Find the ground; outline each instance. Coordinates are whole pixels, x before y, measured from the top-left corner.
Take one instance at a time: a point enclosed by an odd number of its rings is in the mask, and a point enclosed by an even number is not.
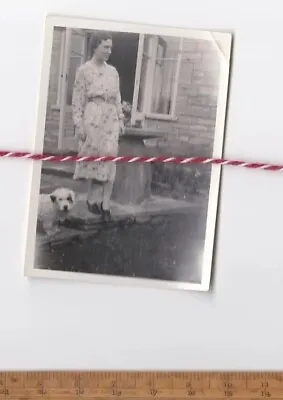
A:
[[[78,234],[74,236],[67,242],[59,243],[43,248],[37,260],[38,265],[55,270],[135,277],[179,281],[199,281],[200,277],[199,272],[203,239],[201,228],[203,220],[201,216],[192,213],[187,215],[181,214],[175,214],[153,219],[144,223],[132,223],[111,225],[106,228],[93,230],[87,234]]]
[[[66,227],[62,227],[62,232],[51,240],[47,240],[38,234],[37,239],[37,267],[48,269],[79,272],[126,276],[179,281],[200,281],[201,256],[204,244],[207,203],[207,197],[202,194],[195,194],[184,200],[177,200],[168,198],[168,188],[165,187],[163,196],[159,189],[158,196],[154,196],[144,206],[134,207],[132,214],[129,207],[113,206],[115,221],[106,225],[102,223],[95,217],[88,213],[84,200],[78,202],[71,224]],[[50,193],[55,187],[64,186],[74,189],[81,196],[85,195],[85,183],[73,180],[70,176],[59,176],[49,173],[43,173],[41,181],[41,192]]]

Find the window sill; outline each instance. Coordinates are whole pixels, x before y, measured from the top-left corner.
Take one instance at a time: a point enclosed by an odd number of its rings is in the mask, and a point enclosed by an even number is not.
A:
[[[51,110],[54,111],[60,111],[60,106],[54,105],[52,107],[51,105]]]
[[[61,107],[57,105],[52,105],[51,108],[52,111],[60,111]],[[67,104],[66,107],[67,110],[71,109],[71,106]]]
[[[157,114],[149,113],[151,114],[146,114],[145,117],[146,119],[166,121],[176,121],[179,119],[176,117],[171,115],[161,114]]]
[[[158,130],[146,128],[137,128],[132,126],[128,126],[126,125],[125,129],[125,133],[122,137],[121,135],[121,141],[124,138],[130,137],[134,138],[135,137],[143,139],[149,139],[167,136],[168,132],[165,132]]]

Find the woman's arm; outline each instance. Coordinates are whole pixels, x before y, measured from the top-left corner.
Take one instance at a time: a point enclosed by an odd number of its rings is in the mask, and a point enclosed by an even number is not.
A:
[[[124,126],[124,115],[122,107],[121,99],[120,84],[120,80],[118,72],[116,71],[117,86],[118,90],[117,88],[116,104],[118,117],[120,128],[120,132],[121,136],[123,134],[125,129]]]
[[[75,128],[75,135],[77,139],[81,140],[85,140],[85,133],[83,123],[83,119],[84,111],[86,100],[86,90],[85,79],[82,67],[80,66],[77,70],[75,79],[73,87],[72,104],[72,108],[73,120]]]

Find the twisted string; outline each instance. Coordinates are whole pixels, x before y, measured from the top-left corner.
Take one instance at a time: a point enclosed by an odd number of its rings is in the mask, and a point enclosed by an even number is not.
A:
[[[185,164],[210,164],[234,166],[252,169],[261,169],[269,171],[283,171],[283,165],[279,165],[266,163],[257,163],[238,160],[230,160],[219,158],[197,157],[179,157],[157,156],[153,157],[139,156],[89,156],[67,155],[57,155],[27,152],[7,151],[0,151],[0,158],[8,158],[27,159],[39,161],[59,163],[68,162],[104,162],[127,163],[162,163]]]

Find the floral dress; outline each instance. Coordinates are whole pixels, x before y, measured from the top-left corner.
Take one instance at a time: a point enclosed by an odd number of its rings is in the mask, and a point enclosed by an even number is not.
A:
[[[112,66],[106,63],[100,68],[95,65],[92,60],[79,67],[77,71],[73,89],[72,107],[76,136],[79,138],[83,137],[83,140],[79,140],[79,156],[93,155],[104,156],[117,156],[118,152],[119,130],[119,120],[123,115],[122,111],[120,90],[119,77],[117,70]],[[114,181],[116,173],[116,166],[114,162],[77,162],[75,168],[74,179],[95,179],[103,182],[108,181]]]

